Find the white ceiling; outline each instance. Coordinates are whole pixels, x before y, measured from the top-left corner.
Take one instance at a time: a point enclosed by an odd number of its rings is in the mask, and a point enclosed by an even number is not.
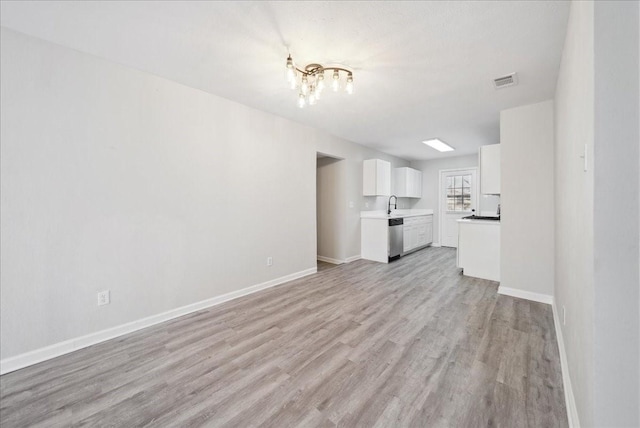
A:
[[[172,2],[168,1],[106,2],[1,2],[0,23],[6,27],[142,70],[293,120],[406,159],[415,160],[476,153],[478,145],[499,143],[499,110],[548,99],[554,95],[570,5],[565,1],[359,2],[308,1],[292,2]],[[355,94],[326,93],[318,105],[300,110],[296,105],[297,94],[286,87],[285,64],[288,50],[299,65],[312,62],[345,64],[354,70]],[[495,91],[491,80],[515,71],[519,74],[519,85]],[[437,136],[458,150],[449,154],[440,154],[420,142]]]

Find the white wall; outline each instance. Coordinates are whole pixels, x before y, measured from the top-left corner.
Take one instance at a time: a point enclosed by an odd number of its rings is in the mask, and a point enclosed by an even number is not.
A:
[[[637,119],[639,110],[638,85],[639,62],[638,47],[639,22],[638,17],[639,2],[610,1],[594,3],[594,70],[595,82],[594,149],[594,308],[594,387],[594,426],[640,426],[640,410],[637,405],[640,395],[639,375],[640,371],[640,332],[638,328],[640,309],[638,302],[640,291],[638,282],[639,268],[637,261],[639,257],[638,239],[639,229],[638,216],[640,203],[638,196],[640,136]]]
[[[346,258],[345,253],[346,249],[342,241],[345,235],[344,230],[347,206],[344,202],[346,198],[345,194],[345,161],[328,157],[317,158],[317,172],[316,179],[317,191],[316,195],[317,225],[317,255],[324,258],[332,259],[336,261],[342,261]]]
[[[554,287],[554,145],[553,100],[501,111],[500,118],[501,156],[501,286],[522,291],[552,296]]]
[[[316,264],[316,151],[345,158],[345,205],[353,201],[344,218],[344,245],[346,256],[359,254],[359,212],[365,200],[362,196],[362,159],[382,157],[401,167],[408,163],[312,129],[188,87],[2,28],[1,39],[1,138],[1,176],[0,357],[4,359],[271,280],[313,268]],[[111,289],[111,305],[97,307],[96,291]],[[273,257],[273,267],[265,266],[268,256]]]
[[[571,382],[580,424],[584,426],[593,426],[593,325],[594,289],[593,266],[593,172],[594,74],[593,67],[594,61],[593,2],[572,2],[555,98],[556,107],[555,152],[555,287],[554,300],[558,314],[562,318],[562,307],[566,309],[566,325],[561,325]],[[588,167],[584,172],[583,151],[586,143]]]
[[[638,263],[639,255],[640,134],[639,121],[639,15],[637,2],[572,2],[556,97],[556,242],[556,277],[555,300],[558,310],[565,306],[567,315],[566,325],[561,326],[579,420],[581,426],[640,426],[640,329],[639,325],[640,299]],[[587,172],[581,157],[587,144]]]

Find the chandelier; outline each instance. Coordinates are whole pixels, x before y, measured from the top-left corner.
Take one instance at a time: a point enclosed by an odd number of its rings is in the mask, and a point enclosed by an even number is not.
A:
[[[307,105],[315,105],[320,98],[325,86],[325,71],[332,71],[330,85],[335,93],[341,88],[341,73],[346,75],[346,81],[344,88],[347,94],[352,94],[354,89],[352,71],[336,66],[324,66],[314,63],[306,65],[303,69],[298,68],[293,61],[291,55],[289,55],[286,62],[287,74],[287,80],[292,90],[298,89],[298,105],[301,109]]]

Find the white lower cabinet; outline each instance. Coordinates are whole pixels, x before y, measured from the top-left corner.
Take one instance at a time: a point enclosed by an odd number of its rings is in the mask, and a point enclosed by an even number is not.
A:
[[[417,246],[423,246],[433,242],[433,235],[432,222],[427,222],[418,225],[417,232]]]
[[[361,218],[361,258],[363,259],[386,263],[389,262],[388,256],[391,243],[389,233],[389,217],[381,214],[377,215],[364,214]],[[432,243],[433,239],[432,229],[433,223],[433,214],[421,214],[402,215],[403,221],[402,231],[403,235],[403,246],[401,256],[424,247]]]
[[[362,218],[361,223],[361,255],[362,259],[370,260],[384,263],[388,263],[389,239],[389,227],[387,218]]]
[[[403,254],[409,251],[415,247],[415,236],[416,238],[415,230],[415,226],[407,224],[405,218],[405,222],[403,226]]]
[[[403,253],[407,253],[413,250],[432,243],[432,235],[433,215],[427,215],[425,216],[408,217],[404,219],[403,230]]]

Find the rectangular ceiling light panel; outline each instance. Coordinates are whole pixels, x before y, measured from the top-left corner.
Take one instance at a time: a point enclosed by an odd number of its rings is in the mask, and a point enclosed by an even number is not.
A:
[[[423,141],[423,143],[441,152],[443,152],[454,151],[455,149],[447,144],[438,139],[430,139],[432,140]]]

